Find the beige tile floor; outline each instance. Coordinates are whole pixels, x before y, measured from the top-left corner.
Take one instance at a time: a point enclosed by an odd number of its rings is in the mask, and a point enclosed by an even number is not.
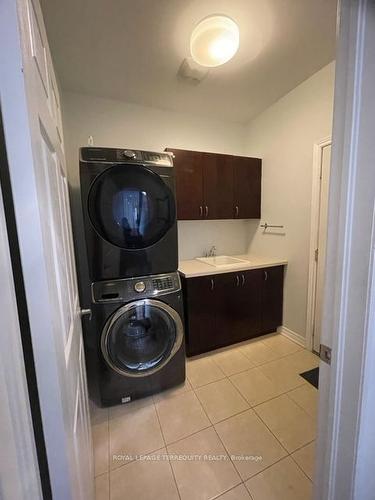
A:
[[[307,500],[311,499],[317,411],[317,391],[298,374],[319,365],[317,357],[281,335],[275,334],[189,359],[187,363],[187,380],[183,385],[152,397],[109,409],[92,408],[92,425],[94,449],[96,500],[149,500],[153,499],[176,500]]]

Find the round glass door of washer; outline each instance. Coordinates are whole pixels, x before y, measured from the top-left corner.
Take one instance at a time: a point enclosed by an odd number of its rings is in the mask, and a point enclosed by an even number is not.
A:
[[[142,377],[159,370],[169,361],[181,346],[183,338],[183,327],[181,319],[177,312],[165,303],[150,299],[146,299],[127,304],[116,311],[109,319],[104,328],[101,339],[101,347],[102,353],[108,365],[117,372],[127,376]]]

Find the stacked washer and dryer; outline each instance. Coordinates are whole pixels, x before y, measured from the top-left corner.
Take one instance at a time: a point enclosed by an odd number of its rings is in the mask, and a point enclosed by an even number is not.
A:
[[[88,383],[91,398],[103,406],[123,403],[167,389],[183,382],[185,378],[185,349],[183,321],[183,305],[180,279],[177,272],[178,254],[174,172],[172,157],[167,153],[157,153],[125,149],[91,148],[80,149],[80,181],[87,265],[78,270],[81,294],[89,298],[84,305],[90,310],[90,317],[83,321]],[[76,250],[82,257],[82,249]]]

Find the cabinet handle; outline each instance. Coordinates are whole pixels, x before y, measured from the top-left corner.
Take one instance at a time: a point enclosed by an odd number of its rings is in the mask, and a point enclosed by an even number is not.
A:
[[[243,274],[241,275],[242,279],[242,286],[244,286],[245,282],[245,275]]]
[[[203,215],[203,208],[201,205],[199,208],[199,214],[201,218]]]
[[[239,277],[240,276],[236,275],[236,286],[239,287],[240,281]]]
[[[237,204],[235,207],[235,216],[237,217],[239,214],[239,208]]]
[[[266,271],[264,271],[264,279],[265,281],[268,280],[268,272]]]
[[[211,281],[211,291],[215,290],[214,289],[214,280],[213,279],[209,280]]]
[[[208,206],[205,206],[205,217],[208,217],[209,210]]]

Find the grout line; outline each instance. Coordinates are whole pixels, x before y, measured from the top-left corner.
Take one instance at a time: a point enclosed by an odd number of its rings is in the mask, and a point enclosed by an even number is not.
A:
[[[286,452],[289,456],[290,453],[285,446],[281,441],[275,434],[272,430],[262,418],[260,414],[256,411],[255,406],[253,409],[260,420],[266,427],[271,433],[274,437],[280,444],[282,447]]]
[[[227,454],[231,464],[239,478],[241,482],[243,482],[240,474],[237,468],[231,458],[231,454],[228,450],[217,431],[214,424],[212,424],[212,427],[219,441]],[[201,405],[203,410],[209,420],[210,421],[211,421],[205,409],[201,403]],[[245,410],[243,411],[248,411],[249,409],[249,408]],[[196,394],[196,396],[199,401],[199,398]],[[226,420],[232,417],[228,417]],[[236,486],[238,486],[239,482]]]
[[[312,479],[311,479],[303,469],[294,458],[291,453],[290,457],[294,463],[295,463],[298,468],[311,483],[313,483]]]
[[[155,403],[153,402],[146,405],[136,409],[132,410],[133,411],[137,411],[145,408],[152,405],[154,408],[155,413],[158,420],[158,422],[160,430],[164,445],[165,445],[166,448],[164,436],[162,430],[160,422]],[[109,459],[109,467],[108,474],[137,461],[135,458],[134,460],[130,460],[117,467],[113,468],[111,468],[111,462]],[[138,452],[145,455],[148,455],[156,452],[161,449],[159,446],[158,448],[145,452]]]
[[[220,378],[203,384],[196,387],[194,387],[191,383],[189,379],[189,381],[194,391],[199,389],[203,387],[205,387],[209,385],[223,380],[227,378],[228,378],[224,373],[224,376]]]
[[[244,481],[244,486],[247,493],[249,494],[250,500],[255,500],[251,493],[247,487],[246,483]]]
[[[297,448],[292,452],[289,454],[292,455],[298,451],[299,451],[305,447],[316,441],[316,439],[314,439],[305,444]]]
[[[192,433],[182,437],[176,440],[171,442],[166,445],[167,447],[170,446],[174,445],[178,443],[199,433],[212,427],[214,426],[208,418],[210,424]]]
[[[225,377],[228,378],[233,376],[238,375],[251,370],[257,368],[255,365],[244,369],[237,372],[235,372],[229,375],[225,374]],[[249,361],[250,361],[247,357],[246,359]],[[217,362],[214,361],[215,365]],[[208,385],[207,383],[206,385]]]
[[[180,396],[182,396],[192,391],[197,400],[199,402],[198,403],[206,417],[209,423],[210,424],[203,427],[198,430],[191,433],[176,440],[166,443],[166,447],[172,445],[173,445],[185,439],[211,427],[213,427],[213,425],[202,404],[194,390],[193,388],[185,393],[180,394]],[[158,414],[159,423],[162,428],[160,421],[159,416]],[[164,439],[164,434],[162,431],[163,437]],[[177,395],[173,397],[177,397],[179,395]],[[156,411],[158,415],[157,408],[156,410]]]
[[[264,404],[274,400],[280,397],[288,394],[288,392],[294,391],[294,390],[299,388],[305,384],[301,384],[291,389],[288,389],[287,391],[279,393],[278,395],[270,397],[270,398],[265,400],[261,402],[251,406],[252,409],[254,409]],[[289,399],[291,399],[290,397]]]
[[[212,424],[212,427],[218,439],[225,451],[229,458],[233,468],[234,468],[234,470],[238,476],[241,482],[242,482],[242,479],[238,471],[230,457],[231,455],[226,447],[224,443],[221,439],[216,429],[214,424]],[[211,421],[205,409],[201,403],[197,395],[196,396],[199,401],[204,412],[209,420],[210,421]],[[240,484],[239,482],[236,486],[239,484]]]
[[[290,396],[289,395],[290,392],[292,392],[300,387],[302,386],[300,386],[295,389],[293,389],[287,392],[286,394],[291,401],[292,401],[301,409],[313,420],[317,418],[316,416],[312,416],[303,406],[296,401]]]
[[[198,431],[194,432],[194,433],[177,440],[172,443],[169,443],[169,445],[171,445],[188,438],[194,435],[199,433],[197,432],[200,432],[210,428],[211,427],[213,427],[211,420],[199,399],[193,388],[193,392],[198,401],[199,405],[202,409],[203,413],[206,415],[207,419],[210,423],[208,426],[203,428]]]
[[[219,352],[215,354],[210,356],[217,367],[219,367],[226,377],[229,377],[233,375],[238,375],[236,374],[242,373],[256,367],[256,364],[255,366],[252,360],[251,360],[242,352],[241,351],[239,347],[237,347],[232,349],[228,349],[225,351]],[[215,360],[215,357],[220,354],[227,354],[233,352],[237,352],[241,355],[252,365],[248,367],[237,372],[233,373],[229,375],[226,374],[223,369],[220,365],[218,360]]]
[[[193,388],[191,387],[185,390],[185,391],[174,394],[169,394],[168,397],[163,398],[162,396],[159,400],[158,400],[154,402],[156,408],[157,406],[157,405],[161,404],[167,401],[173,400],[175,398],[181,397],[191,392],[193,392]],[[158,393],[161,394],[163,393]]]
[[[164,445],[165,448],[166,446],[166,442],[164,434],[161,423],[157,408],[157,407],[154,402],[154,408],[158,422],[160,431],[161,433]]]
[[[107,474],[109,474],[109,471],[104,471],[106,472],[102,472],[94,476],[94,479],[98,478]]]
[[[246,482],[250,481],[257,476],[263,473],[274,466],[275,465],[288,458],[290,455],[288,454],[278,459],[273,463],[267,466],[263,469],[259,471],[244,481],[245,486],[246,486]]]
[[[261,344],[277,356],[276,360],[279,359],[289,356],[307,349],[301,346],[298,347],[300,348],[292,352],[290,352],[286,354],[281,354],[275,349],[267,345],[268,344],[262,341],[259,341]],[[251,345],[252,344],[244,344],[244,345],[240,347],[244,348]],[[263,362],[258,365],[259,366],[263,364],[265,364],[269,362],[274,361],[274,360],[271,360],[271,361],[267,361],[263,363]],[[252,361],[246,354],[245,350],[243,353],[250,361]],[[307,351],[310,352],[312,351]]]
[[[242,485],[244,486],[246,491],[247,491],[247,489],[243,481],[241,479],[241,483],[238,484],[224,491],[213,497],[209,497],[211,498],[208,500],[220,500],[221,497],[226,494],[232,491]],[[251,500],[252,500],[250,493],[249,493]]]
[[[155,410],[157,417],[160,429],[167,454],[169,454],[169,452],[164,434],[160,419],[158,412],[157,406],[154,401]],[[181,500],[181,496],[177,481],[175,475],[172,465],[170,460],[168,460],[169,465],[174,481],[178,495],[180,499]]]
[[[242,394],[234,385],[227,376],[226,379],[222,379],[218,381],[214,382],[212,382],[212,384],[224,380],[228,380],[229,382],[238,394],[248,407],[243,410],[238,411],[227,417],[216,422],[213,422],[210,417],[208,413],[204,407],[204,405],[200,399],[199,396],[195,390],[193,390],[203,409],[209,420],[213,426],[219,423],[229,419],[233,417],[251,409],[250,405],[246,399]],[[208,384],[204,387],[206,387],[211,384]],[[200,389],[201,387],[197,388]]]

